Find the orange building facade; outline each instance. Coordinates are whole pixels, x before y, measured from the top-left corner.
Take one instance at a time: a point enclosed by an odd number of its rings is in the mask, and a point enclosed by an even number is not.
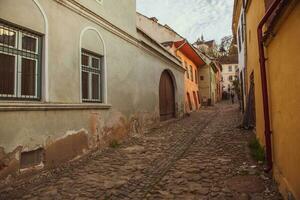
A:
[[[185,112],[192,112],[200,109],[201,105],[199,86],[199,69],[200,67],[205,65],[205,63],[200,56],[190,44],[185,40],[180,40],[182,41],[172,42],[167,42],[163,43],[164,46],[168,48],[170,52],[174,54],[181,60],[183,68],[187,69],[186,70],[185,77],[185,92],[184,90],[185,98],[185,109],[184,107]]]

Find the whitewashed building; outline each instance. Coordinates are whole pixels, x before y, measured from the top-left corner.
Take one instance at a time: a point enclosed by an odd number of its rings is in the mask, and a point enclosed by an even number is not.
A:
[[[185,70],[178,59],[136,26],[136,4],[135,0],[26,0],[0,0],[0,178],[34,167],[53,166],[81,155],[94,148],[105,146],[114,140],[120,140],[133,134],[140,134],[147,128],[159,123],[161,118],[167,119],[182,116],[184,107],[184,76]]]
[[[228,93],[228,92],[232,91],[233,87],[233,81],[238,79],[239,69],[239,67],[237,55],[233,55],[231,56],[225,56],[220,58],[219,61],[221,63],[222,67],[222,77],[223,91]]]

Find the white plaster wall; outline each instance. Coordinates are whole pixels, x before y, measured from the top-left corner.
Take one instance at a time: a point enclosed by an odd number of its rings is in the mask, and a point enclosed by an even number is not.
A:
[[[180,69],[180,63],[176,63],[176,59],[172,62],[159,54],[146,51],[141,44],[133,44],[105,29],[101,26],[81,16],[52,0],[40,0],[41,5],[47,16],[49,28],[49,44],[48,53],[49,59],[47,76],[49,80],[48,87],[49,103],[81,104],[80,91],[80,36],[85,27],[92,27],[100,33],[106,48],[107,103],[112,105],[112,109],[106,110],[96,109],[98,110],[42,111],[24,111],[6,112],[0,111],[0,147],[4,147],[6,152],[10,152],[19,145],[31,147],[44,144],[48,138],[59,138],[69,131],[84,129],[90,132],[94,129],[92,123],[95,115],[97,119],[96,127],[99,132],[110,123],[110,127],[119,122],[119,118],[124,118],[127,123],[132,117],[141,116],[142,120],[152,119],[159,119],[159,82],[161,73],[166,69],[172,71],[176,84],[176,101],[179,114],[183,113],[184,97],[184,71]],[[0,17],[8,21],[28,27],[33,30],[42,31],[43,23],[36,6],[25,1],[10,0],[21,7],[17,10],[10,6],[3,10],[3,6],[8,1],[0,0]],[[98,48],[88,39],[97,37],[94,32],[87,32],[85,47],[90,48]],[[30,13],[38,15],[22,23],[22,13]],[[135,33],[142,41],[147,39]],[[154,49],[164,52],[153,44]],[[100,48],[95,50],[99,52],[105,51]]]
[[[33,0],[28,0],[23,1],[17,0],[0,0],[0,16],[1,18],[10,22],[14,22],[16,24],[20,26],[26,27],[40,33],[45,33],[44,20],[42,15],[40,11],[37,7]],[[30,10],[30,15],[28,12],[29,8]]]
[[[243,87],[243,92],[244,103],[246,103],[246,98],[247,94],[246,87],[245,83],[246,83],[245,79],[246,61],[247,54],[246,49],[246,43],[247,39],[246,28],[245,11],[244,8],[241,8],[241,13],[239,18],[238,29],[240,29],[241,35],[242,34],[244,34],[244,41],[242,41],[242,37],[240,35],[241,39],[241,49],[238,49],[238,57],[239,67],[239,71],[242,72],[242,76],[244,84]],[[242,33],[241,31],[242,31],[241,27],[244,26],[244,32]],[[237,37],[237,41],[239,42],[238,38],[239,32],[236,33]],[[239,76],[240,78],[240,75]]]
[[[182,38],[177,34],[154,21],[138,13],[137,12],[136,19],[137,26],[149,34],[149,35],[160,43],[166,42],[169,41],[176,41],[184,39]]]
[[[95,0],[75,0],[79,3],[89,9],[93,12],[101,16],[116,26],[129,33],[130,34],[135,35],[136,33],[135,29],[136,29],[135,23],[136,17],[136,0],[102,0],[102,3],[100,4]]]
[[[222,71],[223,83],[224,89],[222,90],[228,92],[228,85],[230,85],[231,89],[233,85],[231,81],[229,81],[229,76],[232,76],[233,78],[233,80],[235,80],[235,76],[237,75],[235,71],[235,67],[239,65],[237,64],[223,64],[222,66],[223,70]],[[229,66],[232,66],[232,72],[229,71]]]

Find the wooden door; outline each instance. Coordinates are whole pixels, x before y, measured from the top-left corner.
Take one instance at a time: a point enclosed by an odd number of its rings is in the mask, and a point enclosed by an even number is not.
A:
[[[160,111],[160,115],[161,121],[164,121],[172,118],[175,117],[175,97],[174,86],[172,78],[168,71],[164,71],[161,76],[159,88],[159,95]]]

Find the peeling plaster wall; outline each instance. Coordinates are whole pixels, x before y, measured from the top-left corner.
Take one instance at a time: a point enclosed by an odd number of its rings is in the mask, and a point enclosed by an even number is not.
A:
[[[53,0],[40,0],[39,2],[46,14],[49,24],[48,73],[44,75],[49,78],[48,90],[49,100],[48,104],[69,104],[82,105],[80,95],[80,33],[87,27],[92,27],[100,33],[106,47],[107,84],[107,103],[113,106],[109,109],[80,109],[60,110],[10,111],[0,110],[0,178],[13,172],[17,172],[19,168],[20,152],[29,151],[40,147],[44,148],[44,166],[52,166],[73,158],[91,149],[104,146],[114,139],[120,140],[132,134],[141,134],[148,128],[159,122],[159,81],[162,72],[167,69],[173,74],[176,84],[176,92],[177,116],[183,116],[184,94],[184,71],[178,69],[180,63],[166,59],[163,53],[152,53],[156,51],[163,51],[157,46],[153,45],[152,50],[146,50],[139,44],[134,44],[91,21],[79,15]],[[8,1],[0,0],[0,18],[19,25],[44,33],[45,24],[41,17],[30,18],[23,23],[24,19],[21,13],[38,12],[36,5],[27,1],[10,0],[10,6],[5,7]],[[132,34],[137,36],[139,40],[146,40],[136,32]],[[85,47],[94,46],[88,40]],[[13,103],[6,101],[0,101],[0,106],[4,103]],[[98,49],[101,54],[105,49]],[[18,9],[12,6],[18,4]],[[27,107],[25,103],[18,104]],[[62,151],[66,155],[60,156]],[[170,60],[174,59],[169,54]],[[43,102],[38,102],[43,106]]]

